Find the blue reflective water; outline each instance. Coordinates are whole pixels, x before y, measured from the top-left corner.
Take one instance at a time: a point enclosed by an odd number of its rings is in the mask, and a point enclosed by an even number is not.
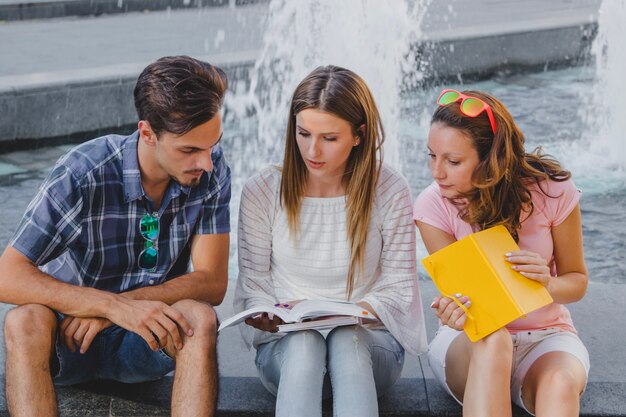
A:
[[[585,97],[593,84],[594,72],[587,67],[520,75],[503,75],[487,82],[445,85],[453,88],[486,90],[500,98],[510,110],[527,138],[527,149],[540,145],[573,172],[574,179],[584,193],[581,201],[585,254],[591,281],[611,283],[626,283],[626,270],[624,253],[626,238],[626,212],[622,209],[626,199],[626,173],[595,145],[593,132],[589,133],[584,120],[586,113],[594,110],[586,105]],[[236,224],[241,183],[262,166],[281,161],[283,138],[257,138],[255,118],[234,118],[227,99],[223,146],[233,168],[233,200],[231,205],[233,233],[230,266],[230,279],[236,278]],[[54,162],[68,147],[62,146],[0,155],[0,166],[17,167],[20,171],[0,173],[0,246],[4,247],[8,242],[24,210],[43,178]],[[431,113],[435,108],[434,101],[443,86],[434,87],[406,94],[402,101],[400,133],[398,138],[389,137],[388,141],[397,141],[401,156],[400,169],[409,178],[414,196],[431,181],[426,158],[426,137]],[[418,241],[418,256],[426,255],[423,246]]]

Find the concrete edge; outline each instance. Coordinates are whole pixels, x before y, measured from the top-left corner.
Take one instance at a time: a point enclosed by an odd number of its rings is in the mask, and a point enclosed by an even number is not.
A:
[[[32,148],[44,145],[80,142],[103,134],[132,132],[136,125],[136,113],[132,99],[132,93],[139,71],[135,74],[128,74],[88,80],[80,80],[46,84],[30,85],[23,88],[15,87],[3,91],[0,86],[0,153]],[[249,69],[253,67],[254,61],[247,59],[236,64],[220,63],[230,79],[247,78]],[[38,115],[37,119],[31,119],[34,114]]]
[[[13,4],[6,4],[0,5],[0,21],[19,21],[39,19],[92,16],[106,15],[124,13],[158,11],[170,9],[197,9],[205,7],[226,7],[233,3],[236,7],[265,2],[270,0],[92,0],[87,2],[74,0],[62,0],[52,1],[40,0],[29,2],[19,1]]]
[[[113,84],[126,82],[130,80],[134,82],[145,66],[145,62],[130,63],[101,66],[93,68],[58,71],[42,72],[22,75],[0,76],[0,95],[13,92],[17,95],[35,93],[68,86],[79,87],[102,84]],[[197,59],[204,60],[223,69],[232,73],[236,68],[248,68],[254,65],[258,52],[253,50],[242,51],[208,55],[195,55]]]
[[[417,67],[425,74],[424,84],[431,84],[447,80],[483,80],[504,72],[523,72],[540,71],[588,64],[591,59],[591,48],[598,31],[597,21],[583,24],[538,30],[528,30],[458,39],[427,40],[417,45],[418,55]]]

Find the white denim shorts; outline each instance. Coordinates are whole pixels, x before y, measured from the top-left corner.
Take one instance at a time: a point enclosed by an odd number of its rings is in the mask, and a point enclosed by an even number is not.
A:
[[[511,335],[513,343],[513,356],[510,388],[512,401],[530,414],[524,405],[522,398],[522,387],[524,379],[531,366],[539,357],[548,352],[559,351],[567,352],[578,358],[585,370],[588,378],[590,364],[588,351],[576,334],[556,328],[551,328],[533,331],[522,331]],[[428,356],[430,366],[437,380],[456,401],[462,405],[461,401],[454,396],[446,381],[445,360],[448,348],[455,338],[463,333],[446,326],[441,326],[429,347]]]

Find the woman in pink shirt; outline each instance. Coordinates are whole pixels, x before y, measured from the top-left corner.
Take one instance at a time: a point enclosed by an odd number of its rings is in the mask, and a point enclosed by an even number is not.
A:
[[[503,104],[488,94],[475,91],[444,90],[437,101],[439,105],[432,118],[428,141],[431,173],[435,181],[418,196],[414,208],[414,218],[428,252],[432,253],[473,232],[501,224],[506,226],[520,246],[520,251],[503,254],[515,269],[526,277],[543,284],[554,299],[553,303],[513,322],[479,341],[472,343],[462,331],[466,318],[465,312],[447,297],[436,297],[431,306],[442,323],[429,349],[429,362],[438,380],[463,407],[464,416],[511,416],[511,400],[532,414],[540,416],[579,416],[579,397],[585,388],[589,369],[589,357],[585,347],[577,336],[569,312],[563,305],[580,300],[585,295],[588,279],[583,254],[581,217],[579,203],[580,194],[567,171],[556,161],[541,154],[539,150],[529,153],[524,150],[524,136]],[[470,308],[471,300],[462,294],[460,301]]]

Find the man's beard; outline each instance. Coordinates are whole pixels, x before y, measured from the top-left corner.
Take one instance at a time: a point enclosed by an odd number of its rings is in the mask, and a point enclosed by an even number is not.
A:
[[[170,179],[176,182],[182,186],[185,187],[193,188],[199,185],[201,180],[202,176],[195,178],[192,179],[186,182],[181,181],[179,178],[170,175]]]

